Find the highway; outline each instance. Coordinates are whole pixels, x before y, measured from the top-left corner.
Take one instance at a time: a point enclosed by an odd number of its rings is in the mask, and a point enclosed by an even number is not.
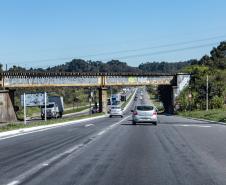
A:
[[[19,184],[32,185],[222,185],[226,184],[226,126],[223,125],[191,120],[170,115],[159,115],[159,122],[157,127],[151,124],[142,124],[132,125],[130,109],[136,104],[148,103],[146,97],[142,103],[140,99],[133,103],[123,118],[103,118],[96,120],[70,125],[5,139],[0,141],[0,185],[15,185]]]

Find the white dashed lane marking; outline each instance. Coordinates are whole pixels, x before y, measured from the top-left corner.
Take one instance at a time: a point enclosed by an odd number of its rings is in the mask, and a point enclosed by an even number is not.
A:
[[[175,125],[173,126],[184,127],[194,127],[205,128],[209,128],[213,126],[205,125],[200,125],[188,124],[190,125],[186,124],[181,124],[183,125]]]
[[[94,125],[94,124],[86,124],[85,127],[95,126]]]

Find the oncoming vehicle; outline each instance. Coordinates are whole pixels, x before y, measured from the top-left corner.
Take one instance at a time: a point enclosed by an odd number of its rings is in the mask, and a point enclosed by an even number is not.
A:
[[[131,110],[132,113],[133,111],[132,120],[133,124],[140,123],[138,122],[143,123],[154,123],[152,124],[157,125],[157,120],[158,122],[157,116],[157,112],[155,108],[155,107],[148,105],[139,105],[141,106],[136,106],[134,110]]]
[[[48,104],[46,106],[46,117],[49,118],[61,118],[63,114],[64,110],[64,108],[63,97],[59,96],[49,96],[48,98],[49,100]],[[45,115],[45,106],[41,106],[41,117],[44,121]]]
[[[119,106],[111,106],[110,113],[109,117],[116,116],[118,116],[123,117],[123,109]]]
[[[46,117],[49,118],[57,118],[62,116],[62,114],[60,114],[59,108],[55,102],[53,102],[49,103],[46,107]],[[41,106],[41,117],[44,121],[45,115],[45,106]]]

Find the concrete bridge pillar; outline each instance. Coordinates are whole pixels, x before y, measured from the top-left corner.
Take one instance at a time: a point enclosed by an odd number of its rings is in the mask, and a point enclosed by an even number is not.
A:
[[[107,88],[105,87],[101,87],[97,90],[99,90],[99,112],[102,112],[107,113],[108,109],[107,102]]]
[[[1,89],[4,88],[4,80],[2,76],[0,76],[0,87]]]
[[[13,103],[14,100],[9,97],[13,97],[13,93],[8,90],[0,90],[0,123],[9,122],[13,122],[17,121],[17,119],[14,109],[13,105],[14,101]]]
[[[171,111],[174,112],[176,103],[176,98],[178,95],[178,86],[172,86],[172,106],[174,110]]]

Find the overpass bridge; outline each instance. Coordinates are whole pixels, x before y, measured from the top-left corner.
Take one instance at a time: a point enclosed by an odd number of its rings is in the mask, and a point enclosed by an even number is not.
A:
[[[15,120],[15,114],[12,110],[14,100],[13,89],[20,88],[26,88],[49,87],[97,87],[99,90],[99,103],[100,111],[107,112],[107,89],[112,86],[133,86],[156,85],[172,85],[172,104],[174,104],[175,99],[179,94],[182,89],[188,84],[190,79],[190,75],[181,73],[175,74],[169,74],[147,73],[104,73],[100,72],[96,73],[82,72],[83,73],[77,72],[2,72],[0,75],[0,87],[3,91],[0,92],[0,111],[2,112],[0,116],[0,122],[3,120]],[[5,91],[6,88],[9,91]],[[7,110],[6,112],[3,110]]]
[[[125,86],[135,86],[148,85],[152,84],[154,85],[167,84],[171,84],[173,79],[175,78],[175,74],[154,74],[146,73],[142,74],[138,73],[92,73],[58,72],[20,72],[22,73],[16,72],[5,72],[0,74],[0,87],[10,88],[14,88],[14,87],[18,88],[23,87],[21,88],[32,87],[71,87],[69,86],[76,87],[94,87]]]

